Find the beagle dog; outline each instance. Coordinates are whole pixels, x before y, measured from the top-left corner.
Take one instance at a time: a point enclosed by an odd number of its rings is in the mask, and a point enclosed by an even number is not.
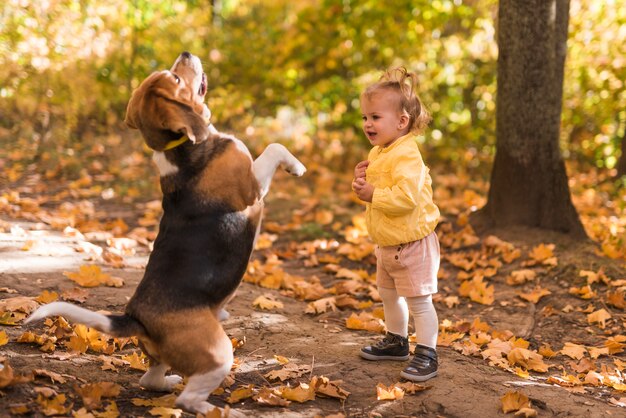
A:
[[[189,378],[175,404],[193,413],[205,414],[213,408],[207,399],[230,372],[233,361],[233,345],[220,324],[221,311],[238,287],[246,269],[259,230],[263,208],[263,198],[268,191],[274,173],[279,166],[295,176],[302,176],[307,169],[283,145],[272,144],[255,160],[242,142],[233,136],[221,133],[208,122],[210,111],[204,103],[207,85],[200,59],[187,52],[182,52],[169,71],[156,72],[147,77],[133,93],[127,108],[126,124],[140,131],[148,146],[154,150],[154,160],[160,171],[163,213],[157,237],[142,280],[121,315],[104,315],[64,302],[55,302],[42,306],[27,319],[26,324],[53,315],[60,315],[116,337],[137,336],[142,350],[150,360],[150,367],[140,380],[140,385],[148,390],[169,391],[183,379],[178,375],[165,375],[171,367]]]

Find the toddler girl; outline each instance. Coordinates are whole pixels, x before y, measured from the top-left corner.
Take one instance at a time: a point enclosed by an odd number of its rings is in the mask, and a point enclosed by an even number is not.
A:
[[[439,243],[435,230],[439,217],[439,208],[433,203],[432,181],[417,145],[416,136],[430,123],[430,116],[416,93],[417,76],[401,67],[386,71],[379,81],[366,89],[361,96],[363,131],[373,146],[366,161],[359,162],[355,167],[352,187],[358,197],[366,203],[366,224],[371,239],[376,243],[377,271],[377,286],[383,303],[387,333],[381,341],[361,349],[360,356],[368,360],[405,360],[409,359],[408,326],[409,311],[414,319],[417,345],[412,359],[407,367],[401,372],[401,376],[412,381],[424,381],[437,375],[438,364],[436,350],[438,331],[438,321],[431,295],[437,292],[437,275],[440,259]]]

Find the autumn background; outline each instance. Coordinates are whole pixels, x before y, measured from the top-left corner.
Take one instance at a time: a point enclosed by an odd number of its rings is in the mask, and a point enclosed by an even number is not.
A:
[[[207,101],[218,129],[238,135],[257,156],[269,142],[283,142],[310,169],[302,180],[279,173],[268,198],[263,232],[226,330],[232,338],[239,365],[214,401],[259,416],[290,413],[294,416],[363,416],[424,415],[495,416],[504,412],[598,416],[623,414],[626,403],[624,372],[626,260],[626,11],[618,0],[563,0],[533,3],[570,4],[563,82],[550,86],[550,92],[563,88],[558,136],[554,140],[565,167],[567,190],[584,233],[546,222],[526,223],[481,213],[499,179],[493,163],[503,137],[497,126],[498,52],[507,46],[499,42],[498,13],[510,0],[403,0],[388,4],[374,1],[198,0],[153,2],[146,0],[6,0],[0,8],[0,334],[0,414],[70,415],[79,416],[182,415],[169,398],[138,389],[138,376],[145,363],[133,341],[120,341],[57,319],[35,328],[20,327],[23,319],[40,304],[59,298],[99,310],[120,311],[139,280],[157,230],[160,209],[158,176],[139,134],[123,125],[125,109],[132,90],[152,71],[168,68],[182,50],[201,56],[209,82]],[[361,204],[349,189],[354,164],[366,157],[369,146],[360,129],[359,92],[391,65],[404,65],[419,74],[421,97],[433,114],[433,122],[419,142],[432,173],[436,200],[443,212],[438,232],[444,251],[436,306],[439,313],[442,375],[425,386],[399,384],[394,365],[364,365],[353,353],[383,331],[380,302],[374,284],[373,248],[364,229]],[[473,411],[461,406],[469,399],[478,400]],[[340,362],[340,368],[323,369],[323,363]],[[297,329],[271,322],[279,317]],[[347,342],[328,348],[328,339]],[[311,340],[297,341],[304,329]],[[540,154],[528,154],[539,166]]]

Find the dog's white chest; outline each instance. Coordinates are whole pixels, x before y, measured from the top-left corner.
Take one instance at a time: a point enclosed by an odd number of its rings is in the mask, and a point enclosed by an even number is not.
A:
[[[158,169],[161,177],[167,176],[178,172],[178,167],[170,162],[165,156],[164,152],[157,152],[155,151],[152,158]]]

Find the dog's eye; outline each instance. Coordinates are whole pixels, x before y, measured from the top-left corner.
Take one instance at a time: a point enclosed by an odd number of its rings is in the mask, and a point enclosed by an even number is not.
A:
[[[173,74],[173,75],[175,79],[177,84],[181,83],[180,82],[180,80],[179,76],[178,76],[175,74]]]

